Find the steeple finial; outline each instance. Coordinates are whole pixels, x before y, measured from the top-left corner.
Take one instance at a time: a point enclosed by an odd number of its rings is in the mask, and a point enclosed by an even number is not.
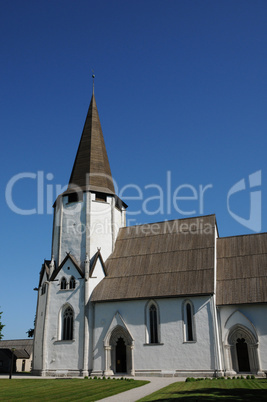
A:
[[[92,73],[93,85],[93,89],[92,92],[94,96],[94,82],[95,76],[94,71],[92,68]]]

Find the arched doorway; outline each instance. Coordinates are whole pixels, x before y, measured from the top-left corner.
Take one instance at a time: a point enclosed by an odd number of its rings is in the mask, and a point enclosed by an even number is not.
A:
[[[237,324],[230,329],[226,344],[224,346],[226,354],[226,371],[238,373],[256,373],[260,370],[259,366],[258,351],[258,344],[257,340],[252,332],[246,327],[242,325]]]
[[[134,343],[133,339],[130,334],[126,328],[120,325],[116,325],[113,329],[109,331],[104,341],[105,357],[105,369],[104,371],[105,375],[110,375],[122,373],[126,373],[129,375],[134,375],[133,356],[133,348]]]
[[[124,340],[121,336],[117,341],[115,351],[116,369],[116,373],[126,373],[127,371],[127,362],[126,349],[126,345]]]
[[[236,351],[237,355],[238,365],[239,372],[250,372],[250,366],[248,350],[248,346],[245,339],[243,338],[238,338],[236,344]]]

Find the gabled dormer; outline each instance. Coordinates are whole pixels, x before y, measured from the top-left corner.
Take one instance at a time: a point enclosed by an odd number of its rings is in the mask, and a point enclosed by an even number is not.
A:
[[[46,293],[46,283],[49,279],[50,275],[50,271],[49,266],[51,262],[52,261],[46,260],[44,260],[44,262],[42,265],[40,273],[39,280],[38,288],[42,295]]]
[[[68,253],[58,268],[54,270],[51,276],[50,281],[58,281],[58,290],[74,290],[76,287],[76,282],[84,278],[84,272],[80,269],[79,265],[73,256],[69,253]]]
[[[101,280],[105,278],[107,274],[105,264],[101,254],[100,248],[95,254],[90,261],[89,272],[89,298],[93,290]]]

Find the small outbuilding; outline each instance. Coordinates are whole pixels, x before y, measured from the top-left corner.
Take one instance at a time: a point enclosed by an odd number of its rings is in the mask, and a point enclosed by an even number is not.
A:
[[[12,353],[14,354],[13,359],[13,367],[12,372],[30,372],[32,367],[33,339],[20,339],[18,340],[4,340],[0,341],[0,373],[10,373],[11,366],[12,362]]]

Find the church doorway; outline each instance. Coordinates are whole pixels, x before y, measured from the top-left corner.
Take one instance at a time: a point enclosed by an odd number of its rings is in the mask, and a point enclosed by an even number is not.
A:
[[[116,373],[125,373],[127,372],[126,353],[126,345],[124,340],[121,336],[117,341],[116,346]]]
[[[239,372],[250,372],[250,367],[248,350],[248,346],[244,338],[238,338],[237,341],[236,345],[236,349],[238,364]]]
[[[105,364],[104,375],[110,375],[124,373],[130,375],[134,375],[134,370],[133,353],[134,343],[133,339],[128,330],[125,326],[117,325],[108,332],[104,340],[105,358]]]
[[[226,371],[233,374],[236,373],[257,373],[260,369],[259,365],[258,352],[258,342],[254,334],[246,327],[240,324],[236,324],[230,329],[227,341],[224,346],[225,352]]]

